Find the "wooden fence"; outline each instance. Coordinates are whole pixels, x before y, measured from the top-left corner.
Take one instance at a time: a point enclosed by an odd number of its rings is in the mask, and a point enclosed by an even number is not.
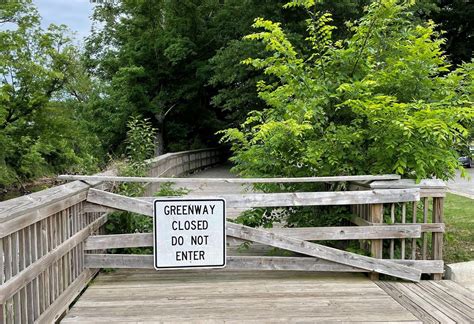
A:
[[[421,235],[409,238],[402,237],[389,239],[388,244],[383,240],[371,240],[369,244],[364,244],[373,257],[404,260],[431,260],[433,279],[441,279],[444,271],[443,256],[443,235],[445,231],[445,225],[443,219],[444,201],[446,194],[447,188],[443,181],[431,179],[422,181],[416,185],[414,180],[403,179],[395,181],[376,181],[369,183],[352,183],[351,190],[371,190],[420,188],[420,201],[394,203],[379,205],[366,205],[352,206],[353,213],[358,215],[352,219],[357,226],[382,226],[386,224],[403,225],[408,224],[421,229]]]
[[[226,199],[227,209],[247,209],[257,207],[329,206],[349,205],[354,213],[353,222],[356,226],[289,228],[278,228],[259,232],[253,229],[227,222],[227,228],[230,244],[227,270],[243,269],[248,270],[281,270],[370,272],[372,278],[376,279],[379,273],[383,273],[410,280],[422,273],[431,274],[438,280],[443,272],[442,249],[442,237],[444,230],[442,219],[442,200],[445,194],[444,184],[438,181],[424,182],[420,186],[410,181],[400,181],[395,178],[388,182],[396,188],[382,187],[383,181],[371,181],[369,185],[354,184],[351,188],[358,190],[339,192],[302,192],[280,193],[216,194],[213,197]],[[87,199],[98,208],[107,208],[130,211],[152,217],[152,197],[135,199],[107,193],[99,190],[91,190]],[[153,268],[152,255],[115,255],[94,253],[86,256],[86,266],[93,268]],[[94,250],[100,247],[104,249],[153,246],[153,234],[141,233],[139,234],[103,235],[93,236],[87,240],[85,249]],[[321,245],[307,242],[322,240],[360,240],[372,257],[368,260],[363,256],[346,252],[340,254]],[[175,179],[176,182],[262,182],[337,182],[350,180],[350,177],[320,178],[262,179]],[[276,247],[317,258],[295,257],[269,257],[264,254],[270,250],[262,246]],[[237,251],[236,246],[245,241],[255,242],[257,252],[250,256],[243,256],[239,253],[231,253]],[[423,203],[422,219],[413,219],[407,224],[407,206],[417,206],[421,198]],[[432,223],[427,217],[429,196],[434,203]],[[407,239],[410,243],[410,259],[405,258]],[[384,240],[390,242],[390,252],[384,254]],[[432,233],[433,237],[430,245],[426,233]],[[386,217],[390,220],[384,224],[384,210],[388,211]],[[395,249],[395,241],[402,243],[400,248]],[[407,268],[418,271],[417,275],[410,273]],[[121,181],[135,181],[140,180],[122,178]],[[165,179],[146,179],[152,181],[161,182]],[[378,180],[368,175],[365,179]],[[414,215],[418,215],[418,209],[413,209]],[[394,218],[400,214],[403,221]]]
[[[99,270],[86,267],[84,263],[84,243],[91,234],[100,234],[102,226],[107,222],[107,215],[102,212],[92,212],[84,209],[89,189],[94,187],[105,189],[100,182],[87,182],[76,181],[0,203],[0,323],[53,323],[66,311],[75,298]],[[157,176],[163,175],[168,176],[179,175],[218,163],[221,158],[221,152],[216,149],[209,149],[166,154],[150,161],[150,175]],[[112,175],[113,171],[102,175]]]
[[[351,191],[338,192],[256,193],[216,195],[225,199],[229,208],[238,211],[256,207],[339,205],[351,206],[355,215],[352,220],[357,226],[306,228],[277,228],[269,230],[255,229],[229,222],[226,226],[229,239],[227,269],[256,270],[288,270],[369,272],[374,279],[381,273],[409,280],[418,281],[422,273],[432,274],[439,279],[443,272],[442,243],[444,228],[442,213],[445,187],[441,182],[427,181],[418,185],[395,176],[370,176],[276,179],[162,179],[155,177],[168,177],[182,174],[221,162],[221,153],[217,150],[200,150],[168,154],[150,161],[150,178],[135,180],[148,183],[148,193],[155,191],[160,182],[172,180],[176,182],[305,182],[352,182]],[[113,176],[113,172],[82,181],[76,181],[39,192],[0,203],[0,323],[52,323],[58,320],[101,267],[130,268],[153,268],[153,260],[151,255],[129,255],[107,254],[107,249],[115,248],[152,246],[152,233],[104,235],[102,229],[107,220],[107,211],[117,209],[152,215],[152,198],[129,198],[107,192],[103,180]],[[372,257],[329,248],[313,242],[321,240],[359,240],[362,247],[367,248]],[[268,256],[269,246],[295,252],[292,257]],[[249,251],[241,254],[237,246],[246,241],[255,242]]]

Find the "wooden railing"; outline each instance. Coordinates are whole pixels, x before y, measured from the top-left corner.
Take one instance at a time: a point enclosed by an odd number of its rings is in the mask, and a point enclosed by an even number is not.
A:
[[[88,191],[92,187],[104,189],[100,182],[86,182],[76,181],[0,203],[0,323],[54,323],[68,308],[75,298],[99,270],[84,266],[84,243],[91,234],[101,234],[103,225],[107,222],[107,213],[86,211],[85,207]],[[221,155],[219,150],[209,149],[166,154],[149,161],[151,175],[155,176],[164,175],[169,176],[180,175],[193,170],[209,166],[219,162]],[[114,172],[104,174],[109,176]]]
[[[245,210],[258,207],[333,206],[343,205],[350,206],[355,214],[352,220],[357,226],[286,228],[269,229],[262,233],[246,227],[239,231],[234,224],[228,223],[228,269],[330,271],[370,272],[373,279],[377,279],[378,273],[397,274],[401,278],[412,278],[417,277],[405,277],[407,269],[396,269],[390,273],[390,267],[408,267],[425,274],[430,274],[439,279],[443,272],[443,264],[440,245],[444,228],[440,214],[445,188],[443,183],[438,181],[426,181],[418,185],[411,181],[399,180],[393,174],[384,176],[361,176],[359,180],[370,180],[369,184],[354,184],[351,189],[358,189],[339,192],[305,192],[228,194],[214,193],[213,197],[226,199],[227,210]],[[87,200],[96,208],[107,208],[130,211],[152,217],[152,205],[153,197],[143,197],[135,199],[109,194],[92,189]],[[105,249],[152,246],[153,238],[151,233],[91,236],[86,243],[86,250],[92,250],[101,247]],[[114,255],[94,253],[86,256],[86,265],[92,268],[100,267],[123,268],[153,268],[152,255]],[[316,178],[202,179],[172,179],[177,183],[241,183],[340,182],[355,181],[357,177],[326,177]],[[307,241],[360,240],[362,244],[374,258],[389,260],[389,270],[385,272],[376,270],[379,265],[387,266],[386,262],[379,262],[373,259],[365,263],[364,256],[346,252],[341,255],[322,246]],[[428,207],[423,207],[423,215],[421,220],[407,222],[407,206],[417,206],[421,200],[426,204],[428,196],[435,199],[434,222],[429,222],[427,218]],[[265,254],[275,247],[320,258],[321,259],[271,257]],[[255,242],[248,251],[242,255],[237,247],[246,240]],[[170,180],[162,179],[119,178],[115,180],[126,181],[152,181],[157,183]],[[390,252],[384,254],[383,240],[392,242]],[[388,206],[389,213],[385,217],[392,217],[393,221],[383,222],[384,212]],[[410,258],[401,257],[408,249],[407,240],[410,244]],[[389,182],[378,181],[377,177],[393,178]],[[395,241],[405,242],[401,248],[395,248]],[[426,252],[424,257],[418,257],[417,253],[419,249]],[[433,243],[429,243],[427,233],[433,233]],[[302,247],[310,244],[308,249],[299,250],[299,243]],[[431,246],[432,256],[428,257],[428,246]],[[402,221],[398,221],[396,213],[401,213]],[[358,266],[351,261],[361,261]],[[229,230],[235,233],[229,235]]]
[[[373,257],[397,260],[429,260],[438,261],[438,266],[431,271],[433,279],[441,279],[444,271],[443,262],[443,237],[445,230],[445,225],[443,220],[444,200],[446,195],[447,187],[443,181],[433,179],[424,180],[417,184],[414,180],[403,179],[395,181],[376,181],[369,183],[354,182],[350,189],[357,190],[403,189],[416,188],[420,189],[420,201],[371,205],[353,205],[352,210],[357,216],[352,219],[355,224],[361,226],[382,226],[388,224],[402,225],[409,224],[420,226],[421,232],[420,237],[404,238],[394,238],[387,240],[370,240],[370,242],[362,242],[362,247],[368,250]]]

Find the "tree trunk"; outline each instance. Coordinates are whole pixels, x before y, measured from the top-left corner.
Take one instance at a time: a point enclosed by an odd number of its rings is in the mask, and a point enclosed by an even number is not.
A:
[[[155,156],[158,156],[164,154],[164,148],[163,131],[161,126],[157,131],[155,137],[154,144],[155,142]]]
[[[158,127],[155,137],[155,142],[154,140],[155,148],[155,156],[158,156],[164,154],[164,123],[165,115],[163,114],[156,114],[155,117],[157,121]]]

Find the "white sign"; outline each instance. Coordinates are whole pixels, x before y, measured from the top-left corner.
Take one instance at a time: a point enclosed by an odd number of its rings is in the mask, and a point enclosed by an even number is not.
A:
[[[196,268],[220,268],[225,266],[226,262],[225,203],[224,199],[196,199],[175,198],[171,199],[154,199],[154,265],[156,270],[167,269]]]

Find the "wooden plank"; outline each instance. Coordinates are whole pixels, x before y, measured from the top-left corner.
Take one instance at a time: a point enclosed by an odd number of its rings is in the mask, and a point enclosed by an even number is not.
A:
[[[383,223],[383,204],[374,204],[369,206],[369,220],[373,223],[379,224]],[[382,259],[383,255],[383,240],[378,239],[376,240],[371,240],[371,256],[378,259]],[[368,276],[373,280],[379,280],[379,273],[372,273]]]
[[[373,189],[396,189],[409,188],[432,189],[442,189],[447,190],[447,186],[444,181],[437,179],[423,179],[418,183],[412,179],[401,179],[393,181],[375,181],[369,184],[369,187]]]
[[[396,301],[411,313],[414,315],[424,323],[432,324],[436,324],[440,323],[432,314],[432,313],[420,307],[413,303],[411,297],[406,294],[398,289],[398,286],[394,285],[389,282],[377,281],[376,284],[381,288],[388,294]]]
[[[288,228],[276,228],[266,229],[267,231],[303,240],[345,240],[368,239],[401,238],[416,238],[421,236],[421,226],[417,225],[394,226],[390,225],[373,227],[374,226],[357,227],[351,226],[329,227]],[[85,250],[121,248],[144,247],[153,245],[153,237],[152,233],[136,233],[132,234],[94,235],[86,239]]]
[[[443,233],[432,233],[432,254],[434,260],[443,260]],[[433,198],[433,206],[432,223],[443,223],[444,213],[444,198]],[[443,275],[438,274],[434,274],[433,277],[434,280],[441,280]]]
[[[418,201],[420,198],[419,193],[419,189],[381,189],[383,190],[365,191],[351,191],[329,192],[304,192],[282,193],[262,193],[240,194],[228,194],[216,195],[212,197],[225,199],[227,206],[235,208],[252,207],[283,207],[306,206],[333,205],[379,204],[397,202],[407,202]],[[140,197],[139,199],[145,201],[151,202],[157,197]],[[186,198],[202,198],[202,196],[187,195]],[[90,189],[89,194],[94,193],[96,189]]]
[[[78,181],[54,187],[27,195],[1,202],[0,203],[0,224],[10,219],[27,214],[35,213],[40,208],[61,202],[67,198],[73,197],[82,192],[86,192],[90,186]],[[62,208],[58,210],[65,209]],[[50,213],[54,214],[55,212]]]
[[[81,273],[65,290],[60,297],[53,302],[50,306],[34,323],[43,324],[55,323],[63,313],[67,310],[69,306],[87,285],[91,280],[97,273],[99,271],[87,269]]]
[[[320,259],[307,257],[284,257],[262,256],[257,257],[253,256],[228,256],[226,267],[222,269],[217,269],[213,271],[256,270],[255,271],[263,270],[288,271],[313,271],[324,272],[328,271],[343,272],[361,272],[360,269],[335,263]],[[153,269],[153,255],[131,255],[109,254],[85,254],[85,265],[89,268],[123,268],[146,269]]]
[[[459,310],[455,308],[451,300],[446,300],[443,296],[439,296],[437,291],[433,294],[431,290],[425,288],[425,282],[421,282],[416,284],[410,283],[398,283],[398,285],[402,285],[407,289],[413,292],[425,301],[433,306],[433,307],[444,315],[437,318],[442,322],[444,321],[446,317],[455,323],[468,323],[474,319],[470,314],[466,314]]]
[[[114,176],[103,176],[65,175],[59,175],[58,180],[74,181],[72,180],[91,181],[130,182],[135,182],[162,183],[166,182],[181,183],[238,183],[242,184],[261,183],[307,183],[330,182],[364,181],[387,180],[398,180],[402,177],[398,175],[391,174],[387,175],[368,175],[346,176],[309,177],[275,178],[178,178],[173,177],[169,178],[163,177],[136,177]]]
[[[339,263],[393,276],[414,281],[419,281],[421,274],[419,270],[400,265],[384,260],[380,260],[334,249],[321,245],[283,236],[272,232],[270,236],[268,232],[242,225],[227,222],[226,225],[227,234],[241,239],[253,241],[311,256],[325,259]],[[153,216],[153,204],[137,199],[118,195],[98,190],[92,189],[89,192],[87,201],[110,207],[143,214],[149,216]]]
[[[469,307],[474,310],[474,292],[464,287],[453,281],[449,280],[442,280],[438,281],[432,281],[431,283],[441,289]]]
[[[390,242],[389,253],[389,257],[390,259],[394,259],[394,249],[395,243],[394,239],[391,239]],[[396,204],[392,203],[390,209],[390,219],[392,224],[395,223],[395,205]]]
[[[1,286],[0,287],[0,304],[1,304],[21,289],[28,283],[35,278],[42,272],[49,268],[54,264],[70,250],[78,244],[86,239],[90,234],[90,233],[106,223],[107,219],[107,215],[104,215],[80,231],[51,251],[22,271],[16,274]],[[56,289],[52,285],[49,292],[52,302]],[[50,285],[52,280],[55,280],[50,278]]]
[[[443,223],[426,223],[424,224],[418,224],[416,225],[420,225],[422,234],[423,233],[429,232],[436,233],[444,233],[445,231],[445,224]],[[351,218],[351,222],[359,226],[383,226],[383,225],[375,223],[370,222],[358,216],[354,216]],[[407,226],[407,224],[403,223],[394,223],[394,224],[390,226]]]
[[[286,257],[264,256],[236,256],[227,256],[227,266],[222,269],[216,269],[212,271],[256,270],[257,271],[277,270],[284,271],[288,270],[325,272],[329,271],[340,272],[370,272],[367,270],[361,269],[336,263],[322,259],[306,257]],[[85,254],[84,258],[86,267],[95,269],[102,268],[148,269],[154,269],[153,260],[153,255],[106,254]],[[424,261],[422,260],[415,261],[409,260],[393,260],[394,263],[409,266],[417,269],[424,273],[434,273],[443,271],[443,263],[439,261],[429,260]]]
[[[325,246],[272,233],[269,235],[266,231],[249,227],[242,225],[227,222],[226,225],[227,234],[239,238],[265,244],[303,254],[347,265],[404,279],[414,281],[420,281],[421,271],[401,265],[385,260],[380,260],[352,253],[331,248]]]
[[[405,259],[406,249],[406,244],[405,239],[401,239],[401,249],[400,254],[401,252],[401,258],[402,260]],[[405,224],[406,222],[406,203],[403,203],[402,206],[402,216],[401,220],[402,224]]]
[[[346,192],[311,192],[277,193],[231,194],[215,195],[214,198],[221,198],[226,200],[226,206],[234,208],[257,207],[313,206],[322,205],[336,205],[369,204],[375,204],[397,202],[408,202],[420,200],[418,189],[392,189],[386,190]],[[95,196],[105,191],[94,189],[90,189],[88,193],[87,202],[101,204],[95,201]],[[151,202],[157,197],[139,197],[133,202],[136,206],[131,208],[136,208],[143,205],[139,202]],[[191,199],[196,198],[202,198],[202,196],[195,196],[189,195],[185,197]],[[109,200],[113,201],[113,196],[107,196]],[[110,207],[112,208],[121,209],[117,207]]]
[[[330,274],[309,272],[261,271],[182,271],[178,272],[146,270],[119,270],[109,274],[100,274],[96,280],[73,307],[62,323],[133,322],[165,323],[176,322],[183,323],[205,321],[211,323],[221,323],[229,321],[233,323],[313,323],[330,323],[413,322],[418,320],[396,302],[381,289],[363,276],[352,274]]]

